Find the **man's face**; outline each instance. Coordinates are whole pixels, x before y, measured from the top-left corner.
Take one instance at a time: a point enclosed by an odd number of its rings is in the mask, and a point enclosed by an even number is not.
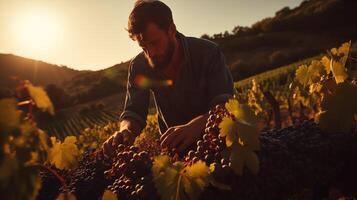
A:
[[[174,39],[174,34],[170,30],[168,31],[160,29],[157,25],[153,23],[149,23],[144,33],[136,37],[140,47],[143,49],[145,57],[151,67],[157,69],[162,70],[166,68],[170,62],[174,53],[175,46]]]

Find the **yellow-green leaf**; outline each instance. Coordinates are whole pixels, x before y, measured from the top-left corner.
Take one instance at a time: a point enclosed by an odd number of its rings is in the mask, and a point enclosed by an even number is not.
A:
[[[76,137],[74,136],[67,136],[64,141],[63,144],[54,137],[51,137],[52,144],[53,146],[50,150],[50,152],[48,158],[50,162],[50,163],[54,164],[57,168],[62,169],[68,169],[76,166],[77,164],[77,158],[79,154],[78,148],[77,147],[75,143],[76,141]]]
[[[45,91],[42,87],[37,87],[28,82],[26,85],[27,88],[31,97],[35,102],[36,106],[43,111],[46,111],[53,115],[54,115],[54,108],[52,103],[50,99]]]
[[[72,193],[71,193],[60,193],[56,200],[76,200],[75,194],[74,196]]]
[[[248,124],[244,124],[237,121],[236,124],[237,129],[238,137],[243,143],[245,148],[255,151],[260,149],[259,140],[259,131],[257,127],[258,126],[253,126]]]
[[[338,55],[341,56],[348,56],[350,50],[351,42],[351,41],[347,42],[346,42],[341,45],[338,49]]]
[[[346,132],[350,131],[354,123],[354,116],[357,112],[357,87],[349,83],[345,82],[343,83],[337,84],[336,89],[334,93],[330,95],[326,95],[321,104],[322,110],[318,117],[319,124],[321,128],[327,132]]]
[[[176,166],[175,166],[170,162],[170,158],[167,156],[158,156],[154,158],[153,167],[152,165],[153,180],[155,184],[155,186],[159,194],[163,200],[173,200],[178,196],[180,195],[179,191],[177,191],[178,188],[181,184],[179,180],[180,173],[179,175],[179,173],[181,169]]]
[[[303,85],[305,86],[306,85],[309,83],[308,70],[308,66],[306,65],[301,65],[303,66],[299,66],[295,73],[295,79]]]
[[[169,156],[155,156],[152,169],[153,175],[153,179],[157,190],[159,194],[163,200],[192,199],[197,199],[203,190],[205,186],[207,186],[210,180],[209,168],[205,164],[203,161],[199,161],[194,164],[190,166],[185,167],[183,163],[179,162],[171,163]]]
[[[239,109],[238,111],[239,107],[239,102],[235,99],[228,99],[230,100],[226,103],[225,104],[225,108],[235,116],[237,117],[238,115]]]
[[[235,116],[235,118],[243,123],[251,124],[252,125],[256,125],[257,121],[257,117],[256,116],[249,106],[245,104],[239,104],[239,102],[235,99],[230,99],[225,105],[226,109]]]
[[[105,190],[104,194],[103,195],[102,200],[117,200],[117,198],[116,194],[115,194],[110,190]]]
[[[325,72],[327,73],[325,74],[329,74],[331,70],[330,63],[330,59],[328,57],[324,56],[323,56],[321,60],[322,65],[323,64]]]
[[[324,70],[324,64],[319,61],[315,60],[311,62],[311,63],[309,66],[305,65],[300,66],[296,71],[295,78],[298,82],[304,86],[306,86],[312,83],[314,83],[320,80],[320,77],[322,73]]]
[[[348,75],[346,70],[344,66],[345,65],[340,62],[341,61],[336,61],[332,60],[331,63],[331,70],[334,76],[336,83],[341,83],[345,81],[347,79]]]
[[[319,93],[320,92],[323,86],[319,83],[312,83],[309,87],[309,92],[312,93],[316,93],[314,92]]]
[[[257,156],[253,151],[249,150],[238,144],[234,144],[232,147],[230,156],[231,166],[234,172],[239,175],[242,175],[244,167],[245,165],[253,174],[257,174],[259,171],[259,160]]]
[[[198,199],[200,194],[209,183],[210,181],[209,167],[202,161],[199,161],[190,166],[185,167],[182,171],[182,182],[185,192],[190,198],[191,199]]]
[[[223,121],[219,124],[220,134],[221,137],[225,137],[226,141],[226,144],[229,148],[233,143],[233,142],[238,140],[237,135],[237,128],[236,124],[232,119],[228,117],[225,117],[221,120]]]

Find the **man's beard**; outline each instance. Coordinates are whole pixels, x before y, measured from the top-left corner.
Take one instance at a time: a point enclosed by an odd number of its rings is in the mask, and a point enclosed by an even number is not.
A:
[[[167,49],[165,50],[164,55],[155,56],[152,58],[151,58],[145,54],[145,56],[150,66],[155,69],[162,70],[166,68],[171,61],[171,60],[173,56],[175,47],[173,39],[172,41],[171,39],[168,43]]]

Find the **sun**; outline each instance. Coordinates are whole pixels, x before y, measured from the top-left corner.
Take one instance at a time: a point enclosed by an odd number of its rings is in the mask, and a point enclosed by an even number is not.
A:
[[[45,13],[33,13],[29,14],[18,20],[16,31],[17,33],[18,40],[22,49],[23,50],[29,52],[34,55],[44,55],[48,51],[54,48],[59,39],[60,35],[60,28],[58,22],[54,17],[49,14]]]

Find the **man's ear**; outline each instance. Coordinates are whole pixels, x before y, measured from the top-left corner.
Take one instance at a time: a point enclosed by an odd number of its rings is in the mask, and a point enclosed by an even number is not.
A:
[[[176,27],[174,23],[171,23],[169,27],[168,32],[170,36],[171,37],[175,37],[176,35],[176,31],[177,33]]]

